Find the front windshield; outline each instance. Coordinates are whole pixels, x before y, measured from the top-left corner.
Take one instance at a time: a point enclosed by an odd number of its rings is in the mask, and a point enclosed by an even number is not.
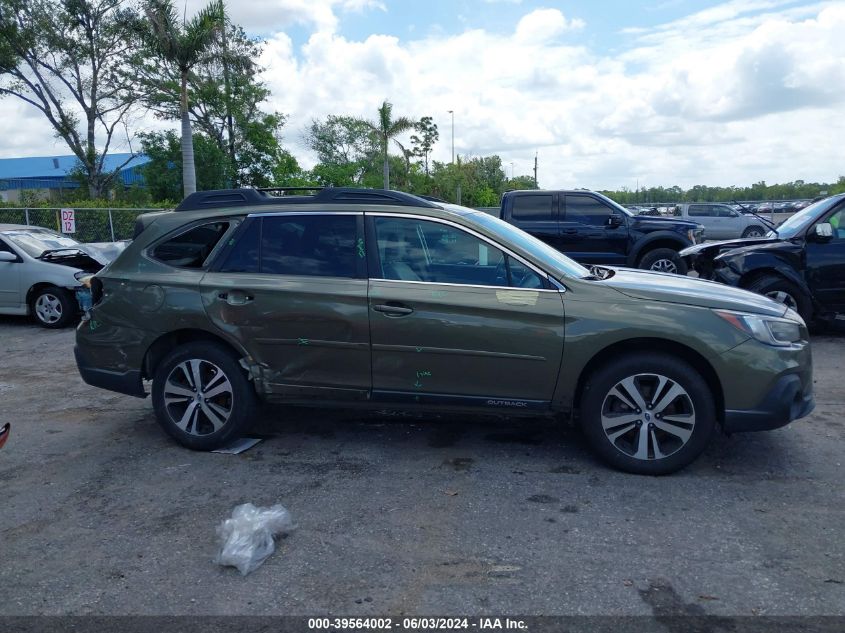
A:
[[[768,232],[766,237],[779,237],[783,239],[791,239],[803,233],[817,218],[825,213],[835,205],[841,201],[845,195],[835,195],[817,202],[794,214],[780,225],[774,230]]]
[[[11,240],[17,246],[27,253],[30,257],[37,258],[41,256],[45,251],[51,250],[71,248],[79,248],[80,244],[72,238],[45,230],[27,230],[22,229],[18,230],[4,231],[3,235]]]
[[[483,212],[475,212],[464,216],[502,237],[504,242],[512,244],[542,261],[548,262],[551,266],[568,276],[576,278],[586,278],[592,276],[589,270],[537,238],[498,218]]]

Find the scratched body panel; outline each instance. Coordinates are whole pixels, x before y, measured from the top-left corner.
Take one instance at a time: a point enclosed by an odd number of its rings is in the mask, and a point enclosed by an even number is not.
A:
[[[370,303],[398,302],[413,307],[413,313],[395,318],[371,310],[371,320],[374,390],[494,397],[550,401],[554,391],[562,355],[564,332],[563,306],[560,293],[554,292],[370,280]]]
[[[206,312],[215,326],[250,350],[261,369],[261,377],[269,393],[294,396],[320,395],[313,388],[325,389],[324,397],[332,397],[331,389],[368,391],[371,387],[368,313],[367,302],[367,280],[359,279],[208,272],[201,282],[202,299]],[[242,305],[233,305],[221,300],[220,296],[235,291],[242,292],[252,298]]]

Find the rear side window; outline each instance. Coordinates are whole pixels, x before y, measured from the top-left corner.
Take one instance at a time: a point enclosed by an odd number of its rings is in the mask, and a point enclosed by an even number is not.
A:
[[[688,215],[694,217],[711,217],[715,216],[713,207],[709,205],[690,205],[688,211]]]
[[[215,222],[197,226],[163,242],[154,247],[150,254],[155,259],[175,267],[184,268],[201,268],[212,251],[228,229],[230,222]]]
[[[356,244],[357,230],[357,217],[350,215],[292,215],[286,216],[272,216],[254,219],[234,238],[234,242],[219,269],[220,272],[339,277],[356,278],[357,256],[361,257]]]
[[[513,201],[512,216],[513,219],[523,221],[551,221],[553,218],[552,206],[553,202],[553,196],[545,194],[516,195]]]

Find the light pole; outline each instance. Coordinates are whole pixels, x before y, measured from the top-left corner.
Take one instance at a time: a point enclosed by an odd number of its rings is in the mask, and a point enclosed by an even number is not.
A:
[[[453,165],[455,161],[454,144],[454,110],[449,110],[451,117],[451,137],[452,157],[452,161]]]
[[[511,180],[515,179],[514,178],[515,173],[514,170],[514,162],[512,162],[510,163],[511,169]]]

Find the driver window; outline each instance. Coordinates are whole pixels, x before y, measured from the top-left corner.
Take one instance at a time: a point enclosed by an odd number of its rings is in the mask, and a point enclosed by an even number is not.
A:
[[[381,271],[379,278],[391,280],[421,282],[530,288],[542,286],[542,281],[538,275],[514,259],[508,260],[501,250],[469,233],[452,226],[437,222],[407,218],[375,217],[374,221]]]
[[[827,221],[831,226],[833,230],[833,238],[837,240],[845,240],[845,209],[841,209],[830,217]]]
[[[607,224],[608,219],[612,214],[612,210],[600,201],[590,196],[580,195],[566,195],[565,202],[565,219],[568,221],[597,226],[603,226]]]

